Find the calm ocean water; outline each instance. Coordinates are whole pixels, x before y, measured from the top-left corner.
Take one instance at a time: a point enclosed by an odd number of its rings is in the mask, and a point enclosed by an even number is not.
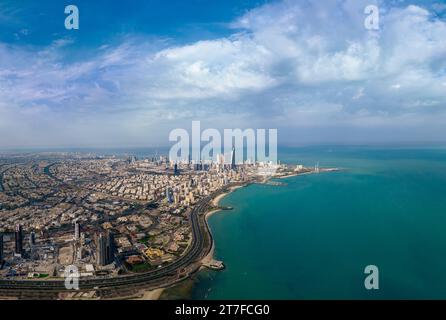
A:
[[[240,189],[225,198],[221,204],[233,206],[234,210],[215,214],[210,219],[210,225],[216,241],[216,258],[224,261],[226,269],[220,272],[205,271],[199,274],[191,296],[197,299],[302,299],[319,298],[323,299],[446,298],[446,148],[315,147],[311,148],[281,150],[279,157],[285,162],[312,165],[319,160],[321,166],[344,167],[345,171],[288,178],[285,186],[254,185]],[[380,273],[380,290],[369,291],[364,288],[364,267],[372,264],[378,266]]]

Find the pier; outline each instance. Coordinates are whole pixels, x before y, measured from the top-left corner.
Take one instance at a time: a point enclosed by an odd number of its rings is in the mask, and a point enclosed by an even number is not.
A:
[[[225,267],[222,261],[217,260],[213,259],[208,262],[204,262],[203,265],[203,266],[208,268],[212,270],[218,271],[219,270],[223,270]]]

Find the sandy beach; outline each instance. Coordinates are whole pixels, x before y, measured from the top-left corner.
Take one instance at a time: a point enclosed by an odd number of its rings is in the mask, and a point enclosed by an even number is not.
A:
[[[244,187],[244,185],[240,185],[242,186],[237,186],[231,187],[229,191],[226,192],[219,195],[212,200],[212,205],[216,207],[218,206],[220,201],[226,196],[235,190]],[[202,263],[205,264],[209,263],[210,261],[214,259],[215,242],[213,240],[211,249],[210,250],[208,254],[202,259]],[[223,211],[219,209],[215,209],[206,213],[205,217],[205,221],[210,234],[212,234],[212,232],[209,226],[208,221],[209,217],[218,212]],[[203,268],[202,266],[200,269]]]
[[[214,206],[218,206],[220,201],[227,195],[235,190],[240,188],[244,186],[233,186],[235,187],[231,187],[229,191],[226,192],[221,194],[213,199],[212,203]],[[212,210],[211,212],[213,212]]]
[[[293,173],[295,174],[291,174],[283,176],[276,177],[274,178],[281,179],[297,176],[302,174],[299,173]]]
[[[281,179],[297,176],[301,175],[305,175],[321,173],[328,172],[339,171],[342,169],[338,168],[321,168],[319,172],[312,171],[306,172],[297,172],[283,176],[274,177],[274,178]]]

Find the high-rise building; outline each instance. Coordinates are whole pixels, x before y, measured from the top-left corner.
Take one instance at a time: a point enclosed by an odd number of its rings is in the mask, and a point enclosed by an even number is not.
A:
[[[98,261],[97,261],[99,265],[104,266],[107,264],[106,257],[106,242],[104,237],[102,233],[99,235],[98,242]]]
[[[30,247],[33,247],[35,245],[36,241],[35,242],[36,238],[35,232],[31,232],[29,237],[29,241]]]
[[[114,259],[114,253],[115,249],[114,244],[114,238],[112,233],[110,232],[109,231],[105,237],[102,233],[99,235],[98,242],[98,264],[102,266],[104,266],[112,263]]]
[[[112,263],[114,260],[114,254],[115,250],[114,241],[114,237],[112,233],[110,232],[108,232],[107,237],[106,249],[107,263],[108,264]]]
[[[174,175],[179,175],[179,172],[178,165],[176,162],[174,165]]]
[[[2,267],[2,263],[4,258],[3,255],[4,255],[3,252],[4,252],[3,249],[3,234],[0,234],[0,268]]]
[[[81,260],[82,258],[83,247],[81,244],[80,246],[76,246],[76,257],[77,261]]]
[[[15,254],[21,256],[21,255],[23,251],[23,235],[22,226],[18,224],[16,225],[15,234]]]
[[[231,169],[234,170],[236,169],[235,152],[235,148],[233,147],[231,154]]]
[[[78,221],[75,221],[75,233],[74,238],[77,242],[80,238],[80,225]]]
[[[132,157],[129,157],[128,161],[130,164],[134,164],[137,160],[138,159],[134,156],[130,156]]]
[[[172,203],[174,199],[173,198],[173,193],[171,188],[170,187],[166,187],[166,198],[169,203]]]
[[[82,232],[80,234],[80,245],[83,245],[81,246],[85,245],[85,234],[86,233]]]

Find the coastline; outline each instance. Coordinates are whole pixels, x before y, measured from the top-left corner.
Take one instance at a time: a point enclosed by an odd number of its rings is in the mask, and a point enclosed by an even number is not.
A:
[[[220,270],[224,268],[218,269],[214,269],[209,266],[216,262],[224,264],[223,262],[214,260],[215,247],[215,243],[212,231],[209,225],[209,219],[212,215],[225,210],[218,207],[221,201],[221,200],[231,193],[238,189],[249,185],[256,182],[254,181],[252,181],[230,187],[210,200],[211,208],[200,217],[204,223],[204,232],[207,233],[210,240],[210,249],[208,246],[208,251],[200,260],[196,261],[198,264],[195,270],[187,277],[163,287],[153,288],[148,290],[144,290],[136,297],[132,298],[136,300],[154,300],[165,299],[170,293],[171,289],[179,288],[176,286],[188,279],[192,281],[190,285],[194,282],[193,277],[191,280],[190,275],[193,273],[202,271],[206,269]],[[282,176],[269,177],[274,178],[282,179],[302,175],[315,174],[316,172],[312,171],[307,172],[295,172]],[[327,169],[323,169],[319,172],[338,171],[340,168],[331,168]],[[267,184],[270,179],[265,179],[256,183],[266,184]]]
[[[162,294],[166,288],[156,288],[158,289],[146,290],[142,291],[140,296],[130,300],[159,300]]]
[[[210,226],[209,227],[208,219],[213,215],[224,210],[217,208],[213,208],[207,212],[202,216],[204,223],[205,231],[208,235],[211,240],[211,246],[209,250],[205,256],[199,260],[199,266],[196,270],[197,273],[206,269],[208,269],[209,264],[214,261],[215,243]],[[192,288],[194,285],[195,280],[190,277],[186,277],[177,283],[167,287],[163,288],[158,288],[162,290],[159,295],[154,298],[158,300],[162,297],[165,298],[165,295],[169,296],[171,294],[171,290],[178,290],[182,291],[185,287]],[[217,207],[222,199],[234,191],[240,188],[245,187],[251,183],[246,183],[246,184],[230,187],[227,191],[220,194],[211,200],[212,206]],[[183,299],[189,295],[184,293],[180,293],[180,297]],[[178,293],[176,292],[172,295],[176,296]]]
[[[328,172],[333,172],[342,170],[343,169],[339,168],[335,167],[337,168],[321,168],[319,172],[312,171],[304,172],[297,172],[290,174],[287,175],[274,177],[276,179],[283,179],[291,177],[299,176],[304,175],[316,174]]]
[[[201,260],[201,265],[198,270],[206,269],[205,265],[207,265],[214,260],[215,244],[211,229],[209,225],[208,220],[211,216],[223,210],[218,208],[211,210],[205,214],[204,219],[205,224],[207,231],[210,236],[212,240],[212,244],[210,249],[208,253]],[[246,184],[230,187],[228,191],[220,194],[213,199],[212,200],[212,205],[217,208],[219,204],[222,199],[231,193],[240,188],[245,187],[251,183],[246,183]],[[316,171],[310,171],[306,172],[295,172],[282,176],[274,176],[269,178],[282,179],[304,175],[316,174]],[[337,171],[341,168],[322,168],[318,173]],[[260,183],[266,183],[270,179],[266,179]]]
[[[212,240],[212,244],[210,249],[207,255],[201,260],[201,264],[202,264],[199,269],[201,271],[204,267],[205,269],[204,265],[210,263],[210,261],[214,260],[215,244],[214,238],[213,238],[211,229],[209,225],[208,220],[211,216],[218,212],[223,211],[223,210],[217,208],[210,211],[206,213],[204,219],[207,231],[209,234]],[[231,193],[238,189],[246,186],[247,184],[244,185],[236,186],[231,187],[228,191],[221,194],[216,197],[212,200],[212,205],[216,207],[217,207],[222,199]]]
[[[204,214],[204,218],[205,226],[206,230],[212,241],[211,247],[208,252],[200,261],[201,264],[197,271],[198,272],[202,271],[209,268],[209,264],[216,261],[214,257],[215,249],[215,243],[210,226],[208,221],[211,216],[223,210],[219,208],[215,208],[210,210]],[[339,171],[339,168],[325,168],[318,171],[295,172],[280,176],[272,176],[265,179],[257,182],[261,184],[267,184],[272,179],[283,179],[302,175],[306,175],[317,174],[326,172]],[[228,195],[238,189],[249,185],[255,182],[251,182],[231,187],[226,191],[213,198],[211,202],[214,207],[218,207],[221,200]],[[195,279],[191,279],[192,282],[195,283]],[[224,263],[224,261],[217,261],[218,262]]]
[[[299,172],[295,173],[282,176],[279,176],[273,178],[275,179],[283,179],[292,177],[305,175],[316,174],[314,171],[309,171],[311,172]]]
[[[169,289],[174,287],[179,283],[188,278],[194,273],[202,270],[206,268],[213,270],[219,270],[224,269],[224,265],[222,261],[218,261],[214,259],[215,243],[212,232],[208,221],[211,216],[218,212],[228,210],[219,206],[221,200],[229,194],[240,188],[245,187],[253,183],[265,184],[269,184],[271,178],[277,178],[281,179],[300,175],[317,173],[313,171],[307,172],[290,172],[286,175],[280,176],[271,176],[261,180],[258,178],[236,183],[216,191],[216,195],[199,202],[194,212],[193,219],[194,227],[201,229],[201,254],[196,248],[193,254],[195,254],[195,260],[190,260],[187,266],[176,280],[168,279],[169,281],[156,287],[150,287],[146,289],[141,288],[138,293],[130,293],[122,298],[134,300],[154,300],[165,299],[164,294]],[[340,170],[337,168],[331,168],[327,169],[323,169],[319,172],[334,171]],[[145,277],[145,273],[133,276],[136,278]],[[128,276],[125,280],[130,279]]]

